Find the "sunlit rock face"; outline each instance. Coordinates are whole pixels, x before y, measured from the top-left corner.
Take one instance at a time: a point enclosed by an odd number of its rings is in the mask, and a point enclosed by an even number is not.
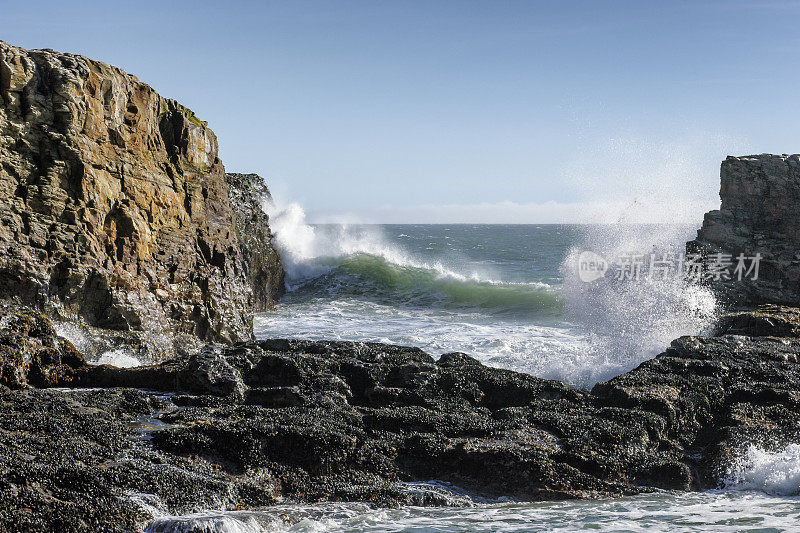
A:
[[[83,320],[87,325],[127,332],[129,342],[139,342],[152,357],[188,351],[203,341],[228,342],[251,338],[253,310],[268,307],[283,286],[260,287],[254,297],[248,261],[240,245],[238,220],[253,218],[235,213],[214,133],[189,110],[173,100],[163,98],[145,83],[113,66],[80,56],[45,50],[26,50],[0,42],[0,296],[33,304],[58,317]],[[281,263],[276,254],[269,266],[277,271],[269,280],[280,280]],[[263,245],[271,250],[268,226],[260,231],[269,238]],[[266,216],[258,220],[266,226]]]
[[[761,257],[757,281],[751,275],[740,281],[737,276],[714,284],[730,303],[739,304],[779,303],[797,305],[800,301],[800,155],[777,155],[763,154],[743,157],[726,157],[721,166],[721,209],[707,213],[696,240],[689,243],[689,249],[708,253],[724,253],[733,255],[734,267],[739,254],[752,257],[759,253]]]

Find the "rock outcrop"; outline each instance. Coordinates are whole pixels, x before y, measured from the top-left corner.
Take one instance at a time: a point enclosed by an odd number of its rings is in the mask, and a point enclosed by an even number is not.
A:
[[[726,317],[713,336],[679,338],[662,354],[626,374],[597,385],[591,392],[572,389],[557,382],[485,366],[465,354],[452,353],[435,360],[420,349],[366,343],[269,340],[213,348],[155,365],[128,369],[87,365],[77,356],[62,357],[47,381],[28,379],[29,384],[69,387],[55,391],[25,387],[25,372],[17,372],[16,390],[0,387],[0,526],[55,530],[69,522],[72,530],[128,530],[152,516],[154,505],[164,514],[183,514],[199,508],[256,509],[287,498],[297,501],[367,501],[377,505],[462,505],[470,502],[466,495],[540,500],[618,496],[663,488],[685,490],[718,487],[729,465],[752,443],[778,450],[800,433],[800,343],[797,339],[799,309],[772,307]],[[25,353],[66,345],[37,313],[17,310],[0,320],[0,346],[5,369],[28,357],[14,353],[15,346],[35,346]],[[423,483],[434,478],[460,489],[457,493]]]
[[[800,155],[775,155],[763,154],[743,157],[727,157],[721,166],[721,209],[707,213],[696,240],[689,243],[689,250],[708,255],[719,253],[750,256],[761,255],[758,279],[722,280],[713,283],[724,300],[733,305],[755,305],[769,303],[800,305]]]
[[[272,203],[272,197],[262,177],[256,174],[227,173],[227,179],[231,202],[235,212],[239,247],[242,253],[246,277],[253,292],[252,307],[255,312],[266,311],[285,291],[284,272],[280,256],[274,247],[268,217],[264,211],[264,203]]]
[[[236,189],[241,179],[232,177],[238,201],[233,205],[214,133],[188,109],[160,95],[135,77],[113,66],[80,56],[45,50],[26,50],[0,42],[0,298],[12,298],[66,319],[79,319],[91,326],[129,332],[133,343],[143,343],[153,357],[191,351],[206,341],[233,342],[252,338],[252,313],[270,305],[282,289],[280,261],[270,242],[266,217]],[[266,239],[255,244],[253,237]]]

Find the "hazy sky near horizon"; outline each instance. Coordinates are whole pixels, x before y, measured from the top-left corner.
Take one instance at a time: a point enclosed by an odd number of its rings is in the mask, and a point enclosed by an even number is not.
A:
[[[312,221],[349,220],[384,222],[569,222],[629,220],[694,220],[718,204],[719,163],[726,155],[799,152],[800,140],[798,1],[421,1],[142,2],[19,2],[2,6],[0,38],[12,44],[83,54],[118,66],[194,110],[217,134],[227,170],[263,174],[279,200],[300,202]]]

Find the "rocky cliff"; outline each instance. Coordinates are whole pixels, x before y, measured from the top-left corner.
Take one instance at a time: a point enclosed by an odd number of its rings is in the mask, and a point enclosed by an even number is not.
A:
[[[800,155],[775,155],[764,154],[744,157],[726,157],[721,166],[721,209],[707,213],[696,240],[689,243],[689,249],[706,254],[725,253],[735,257],[742,252],[746,256],[762,255],[757,280],[721,280],[715,284],[719,292],[729,303],[749,305],[768,303],[780,303],[794,305],[800,304]]]
[[[239,178],[230,178],[237,202],[233,205],[215,134],[188,109],[173,100],[163,98],[149,86],[116,67],[80,56],[45,50],[26,50],[0,42],[0,297],[16,299],[67,319],[79,319],[88,325],[127,332],[154,355],[190,350],[202,341],[229,342],[251,338],[253,312],[269,306],[282,291],[282,267],[269,239],[266,216],[248,200]]]

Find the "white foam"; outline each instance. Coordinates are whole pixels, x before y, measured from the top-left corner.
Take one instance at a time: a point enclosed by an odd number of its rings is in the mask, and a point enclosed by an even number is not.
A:
[[[365,254],[379,257],[390,263],[401,266],[424,269],[434,272],[440,277],[460,281],[474,281],[490,283],[501,283],[485,273],[473,271],[465,273],[461,273],[438,262],[429,263],[416,260],[398,246],[389,242],[378,226],[354,224],[332,224],[314,227],[307,222],[305,212],[299,204],[295,203],[280,205],[265,198],[261,207],[268,214],[276,245],[281,254],[287,276],[287,289],[293,290],[311,278],[319,276],[329,271],[332,267],[320,259],[339,258],[360,254]]]
[[[155,519],[145,529],[145,533],[194,533],[198,532],[221,533],[260,533],[274,529],[261,522],[253,515],[219,512],[221,513],[199,513],[178,517],[163,517]]]
[[[125,368],[140,366],[142,363],[134,356],[125,350],[121,349],[115,349],[104,352],[96,361],[92,361],[93,364],[106,364],[118,367]]]
[[[266,508],[260,511],[211,512],[181,517],[165,518],[150,524],[145,532],[208,531],[233,531],[238,533],[255,531],[330,532],[348,532],[377,533],[417,531],[436,531],[454,533],[470,533],[476,531],[515,532],[584,531],[588,530],[672,533],[676,532],[795,531],[800,504],[797,499],[769,496],[759,493],[710,491],[689,493],[657,493],[617,499],[550,502],[480,504],[467,507],[422,507],[374,508],[361,504],[286,505]],[[241,529],[255,526],[246,519],[254,519],[262,529]],[[240,529],[222,529],[229,526]],[[189,529],[191,523],[196,529]]]
[[[783,449],[776,451],[768,451],[763,448],[753,445],[749,446],[732,464],[724,480],[724,488],[738,490],[758,490],[773,495],[787,496],[800,494],[800,444],[790,444]]]
[[[661,253],[681,253],[687,240],[692,237],[692,230],[684,226],[648,226],[619,224],[607,226],[591,226],[586,228],[583,243],[573,247],[562,265],[564,300],[567,319],[578,324],[594,336],[591,349],[585,356],[586,369],[597,368],[593,373],[595,380],[604,380],[629,370],[664,350],[672,340],[684,335],[695,335],[701,333],[716,318],[717,306],[713,293],[707,288],[686,282],[678,276],[654,277],[650,280],[644,271],[638,280],[612,281],[603,279],[588,283],[579,278],[576,267],[578,254],[586,249],[595,252],[609,260],[633,254],[649,254],[655,250]]]
[[[254,330],[258,338],[284,337],[370,341],[416,346],[435,356],[447,352],[462,351],[492,366],[510,369],[552,379],[561,379],[578,386],[589,387],[597,381],[596,376],[612,373],[616,367],[603,366],[602,355],[593,360],[588,360],[585,355],[591,353],[593,339],[578,329],[553,325],[539,325],[512,319],[493,318],[479,312],[450,311],[441,309],[406,309],[389,304],[355,299],[341,300],[314,299],[309,302],[297,303],[267,314],[257,315],[254,320]]]
[[[70,322],[59,322],[54,324],[54,328],[57,334],[58,335],[70,341],[78,351],[84,353],[88,351],[92,342],[85,329],[78,325]]]

